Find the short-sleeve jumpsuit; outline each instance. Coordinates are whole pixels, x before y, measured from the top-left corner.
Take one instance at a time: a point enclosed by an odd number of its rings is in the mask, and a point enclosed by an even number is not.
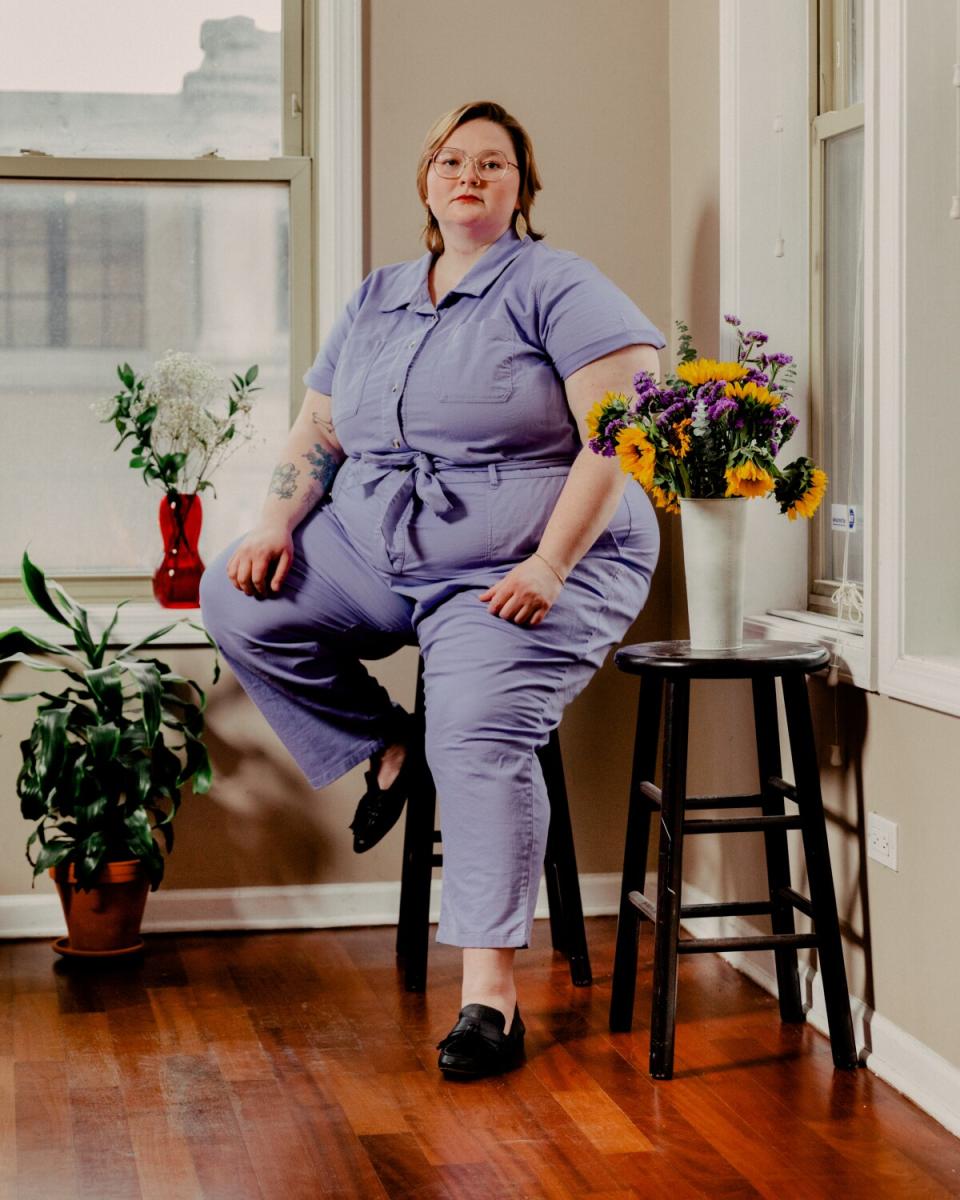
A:
[[[399,708],[361,663],[419,643],[424,669],[427,759],[437,788],[445,867],[437,941],[463,946],[522,947],[529,943],[549,820],[549,805],[536,751],[644,606],[659,552],[659,525],[642,487],[630,480],[611,522],[569,575],[548,615],[532,628],[492,614],[478,596],[535,551],[581,443],[561,382],[580,367],[627,344],[666,345],[663,336],[625,294],[588,261],[510,230],[485,252],[456,286],[434,306],[426,283],[433,255],[372,271],[351,299],[303,382],[331,398],[335,432],[346,454],[329,493],[294,529],[295,562],[279,592],[260,599],[233,588],[224,569],[236,541],[207,568],[200,591],[204,620],[234,672],[315,788],[322,788],[389,743]]]

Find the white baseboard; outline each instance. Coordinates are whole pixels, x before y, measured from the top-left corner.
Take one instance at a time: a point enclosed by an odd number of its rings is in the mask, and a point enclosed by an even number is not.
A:
[[[144,932],[183,932],[340,927],[395,924],[399,903],[399,882],[221,889],[161,889],[149,896],[143,926]],[[864,1065],[923,1109],[953,1134],[960,1136],[960,1069],[855,997],[850,997],[855,1036]],[[53,892],[36,895],[0,896],[0,938],[60,937],[66,932],[58,897]],[[581,875],[582,902],[586,916],[615,915],[619,905],[619,873]],[[731,951],[720,956],[770,994],[778,993],[772,951]],[[800,972],[807,1020],[818,1032],[829,1033],[819,972],[808,969]],[[684,922],[684,927],[697,936],[746,936],[752,928],[740,917]],[[685,882],[685,903],[716,903],[716,899]],[[432,881],[430,920],[438,920],[441,880]],[[541,882],[535,917],[544,919],[548,914],[545,885]],[[646,894],[654,897],[656,880],[652,873],[647,877]]]

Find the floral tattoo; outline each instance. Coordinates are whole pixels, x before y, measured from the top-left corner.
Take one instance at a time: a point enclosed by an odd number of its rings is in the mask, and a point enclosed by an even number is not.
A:
[[[320,443],[316,443],[311,451],[306,452],[303,456],[311,466],[310,477],[320,485],[318,491],[322,494],[327,492],[338,469],[339,464],[335,456],[331,453]]]
[[[267,493],[277,494],[281,499],[291,499],[295,494],[299,472],[298,468],[292,462],[275,467]]]

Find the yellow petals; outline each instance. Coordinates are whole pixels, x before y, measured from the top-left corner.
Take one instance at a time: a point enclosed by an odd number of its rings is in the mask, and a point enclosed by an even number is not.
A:
[[[823,498],[828,480],[826,473],[818,468],[813,468],[811,475],[811,483],[807,490],[787,511],[788,518],[795,521],[799,515],[809,519],[814,515]]]
[[[706,358],[700,358],[687,363],[679,364],[676,369],[676,376],[688,384],[696,386],[710,381],[723,380],[731,381],[740,379],[748,373],[748,369],[739,363],[733,362],[721,362]]]
[[[590,438],[598,437],[599,423],[605,410],[613,402],[622,402],[625,406],[629,404],[629,398],[622,393],[607,391],[603,398],[595,403],[585,416],[585,422]]]
[[[726,469],[725,474],[728,484],[725,495],[752,498],[765,496],[774,488],[774,481],[770,473],[750,460],[746,460],[738,466]]]
[[[691,437],[687,430],[692,424],[692,418],[685,418],[678,423],[675,423],[672,427],[673,432],[676,436],[677,440],[676,446],[671,443],[670,448],[675,457],[684,458],[689,451],[691,444]]]
[[[657,507],[662,508],[669,513],[679,513],[680,509],[677,499],[676,493],[660,487],[654,484],[651,489],[651,493],[655,501]]]
[[[617,437],[616,452],[623,470],[639,482],[649,492],[653,487],[653,483],[656,453],[644,430],[637,427],[629,427],[620,431]]]
[[[782,402],[782,396],[770,392],[765,385],[758,385],[754,380],[743,384],[736,382],[728,383],[725,389],[725,396],[733,398],[750,398],[756,402],[775,407]]]

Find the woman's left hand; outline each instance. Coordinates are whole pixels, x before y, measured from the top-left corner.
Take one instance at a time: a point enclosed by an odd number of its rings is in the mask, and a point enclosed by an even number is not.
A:
[[[488,604],[488,611],[492,614],[519,624],[539,625],[553,606],[563,584],[547,563],[535,556],[531,556],[513,568],[497,583],[479,595],[479,600]]]

